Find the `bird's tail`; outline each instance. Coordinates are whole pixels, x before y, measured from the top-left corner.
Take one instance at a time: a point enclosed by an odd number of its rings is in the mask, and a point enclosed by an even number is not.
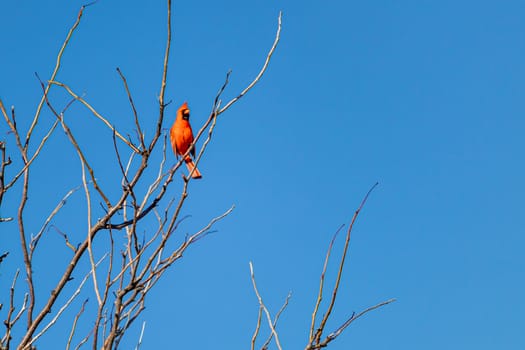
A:
[[[189,155],[185,158],[185,162],[189,172],[191,173],[193,169],[193,171],[192,178],[196,179],[200,179],[202,176],[198,169],[195,166],[195,165]]]

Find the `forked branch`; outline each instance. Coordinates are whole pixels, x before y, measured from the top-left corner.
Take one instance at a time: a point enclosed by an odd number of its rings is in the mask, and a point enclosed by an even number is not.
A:
[[[309,341],[305,349],[308,350],[319,349],[325,347],[338,336],[356,319],[368,312],[395,301],[395,299],[391,299],[376,305],[365,310],[357,315],[353,314],[343,325],[329,335],[323,340],[321,340],[327,322],[333,310],[335,304],[349,245],[352,231],[354,225],[371,192],[377,187],[378,183],[375,183],[370,189],[364,197],[360,205],[354,214],[347,230],[343,253],[339,262],[339,266],[330,301],[326,311],[323,316],[316,331],[314,332],[317,314],[321,304],[324,286],[324,279],[330,254],[336,237],[342,227],[339,228],[332,239],[328,248],[320,280],[320,286],[317,299],[312,316],[310,331]]]
[[[263,311],[266,316],[267,321],[269,327],[271,331],[271,335],[275,338],[275,342],[278,349],[282,350],[278,334],[275,328],[275,326],[279,316],[282,312],[288,303],[288,298],[289,300],[290,295],[288,296],[284,305],[281,309],[276,317],[275,322],[273,321],[269,312],[263,301],[263,300],[257,288],[254,272],[253,266],[252,262],[249,262],[250,274],[254,290],[256,294],[259,304],[259,308]],[[256,340],[252,338],[252,344]],[[268,345],[266,342],[263,348]],[[268,339],[271,340],[271,337]]]

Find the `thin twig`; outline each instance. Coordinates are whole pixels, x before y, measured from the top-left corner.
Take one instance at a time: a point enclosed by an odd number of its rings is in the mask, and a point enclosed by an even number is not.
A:
[[[29,293],[29,304],[27,314],[27,327],[29,328],[32,323],[33,310],[35,303],[35,295],[32,274],[32,262],[30,258],[25,231],[23,215],[28,196],[29,174],[29,168],[25,168],[24,172],[24,181],[22,189],[22,194],[19,205],[17,215],[20,242],[23,255],[24,266],[26,271],[26,282],[28,286]],[[0,108],[6,122],[15,136],[16,143],[24,164],[28,164],[27,147],[22,145],[20,135],[16,125],[15,109],[13,105],[11,108],[11,117],[10,119],[1,100],[0,101]],[[2,194],[7,190],[4,187]]]
[[[99,113],[84,99],[80,96],[74,93],[70,87],[63,83],[53,80],[49,80],[48,84],[56,85],[65,89],[72,97],[80,102],[91,111],[93,115],[103,122],[110,130],[116,134],[118,138],[128,145],[133,151],[137,153],[141,153],[139,149],[130,141],[121,135],[111,124],[111,123]]]
[[[241,98],[250,90],[254,87],[261,78],[265,72],[268,66],[272,56],[277,46],[280,39],[281,26],[282,22],[282,11],[280,11],[278,18],[278,26],[277,31],[274,42],[267,56],[262,68],[256,77],[238,96],[234,98],[226,104],[223,108],[219,110],[217,114],[219,115],[226,111],[227,109]]]
[[[49,80],[52,81],[54,80],[59,70],[63,54],[74,32],[78,26],[82,17],[84,9],[92,4],[88,4],[81,7],[78,13],[77,19],[69,31],[64,42],[57,56],[56,63],[54,70]],[[37,110],[34,117],[31,125],[26,136],[24,147],[26,150],[33,131],[38,121],[40,114],[41,110],[47,95],[50,88],[50,82],[45,87],[43,95],[38,105]]]
[[[51,225],[50,228],[54,228],[57,233],[64,238],[64,239],[66,246],[74,252],[76,252],[77,248],[70,242],[68,237],[66,233],[62,232],[57,226],[53,225]]]
[[[143,150],[145,150],[144,135],[141,129],[139,121],[137,112],[132,98],[131,93],[128,86],[127,81],[125,77],[121,71],[118,67],[116,69],[120,76],[123,82],[128,98],[129,101],[133,112],[135,124],[137,128],[137,132],[139,137],[140,147]]]
[[[21,142],[21,140],[20,135],[16,126],[16,121],[14,118],[15,114],[14,113],[14,108],[13,106],[11,110],[12,112],[12,119],[9,118],[9,116],[1,99],[0,100],[0,110],[2,114],[12,133],[14,134],[16,143],[21,153],[25,152],[24,151],[24,148]]]
[[[140,334],[137,345],[135,348],[135,350],[139,350],[142,343],[142,341],[144,333],[146,322],[144,321],[142,325],[142,326]]]
[[[275,338],[276,345],[279,350],[282,350],[278,335],[273,324],[270,314],[263,301],[262,298],[259,293],[256,283],[254,273],[252,262],[250,260],[249,264],[250,268],[250,273],[253,286],[255,292],[259,302],[260,307],[262,307],[266,315],[267,321],[272,333]]]
[[[310,337],[309,335],[310,343],[314,337],[314,333],[315,323],[318,311],[322,300],[324,284],[324,280],[326,271],[328,264],[329,258],[336,238],[338,234],[344,226],[343,223],[338,229],[333,236],[328,247],[320,279],[320,283],[318,295],[315,307],[312,315],[310,331]]]
[[[351,317],[342,325],[335,331],[326,337],[324,341],[319,344],[319,349],[325,346],[331,341],[338,337],[351,323],[367,313],[381,307],[396,301],[396,298],[391,299],[387,300],[370,307]]]
[[[80,309],[78,313],[75,315],[70,333],[68,339],[66,346],[66,350],[69,350],[71,345],[72,339],[76,330],[78,320],[83,312],[84,312],[86,303],[88,302],[88,299],[86,299],[82,304]]]
[[[6,167],[10,165],[12,162],[10,157],[6,157],[6,144],[4,141],[0,141],[0,154],[1,152],[0,159],[0,208],[2,203],[4,194],[5,194],[8,188],[5,185],[5,173]],[[11,218],[4,218],[0,217],[0,223],[3,222],[11,221],[13,219]]]
[[[164,113],[166,105],[164,99],[167,82],[167,78],[169,58],[170,53],[171,41],[172,30],[171,25],[171,13],[172,5],[171,0],[167,0],[167,35],[166,42],[165,53],[163,61],[163,69],[160,89],[159,96],[159,116],[157,122],[156,131],[153,138],[150,143],[149,148],[150,154],[157,142],[157,141],[161,134],[162,126],[164,118]]]
[[[13,323],[11,320],[12,315],[15,309],[14,304],[14,298],[16,282],[20,271],[17,269],[14,276],[12,284],[11,283],[9,302],[9,308],[6,320],[5,319],[4,323],[7,329],[5,335],[2,339],[0,343],[2,344],[7,343],[7,348],[9,348],[9,342],[11,337],[10,333],[11,334]]]
[[[87,238],[88,246],[88,253],[91,266],[91,271],[94,289],[97,299],[99,307],[102,305],[102,300],[100,296],[96,272],[96,266],[92,249],[92,238],[91,234],[92,230],[91,202],[91,195],[89,190],[85,172],[85,167],[83,162],[81,162],[82,176],[82,181],[86,197],[87,218],[88,232],[88,240]]]
[[[280,316],[282,313],[286,308],[287,307],[292,294],[290,291],[286,298],[284,303],[281,308],[276,315],[274,319],[273,324],[274,329],[276,329],[278,320],[279,320]],[[270,333],[270,334],[266,341],[263,345],[261,349],[263,350],[267,350],[270,343],[273,337],[273,333]]]
[[[26,282],[28,286],[29,294],[29,304],[27,314],[27,327],[29,328],[33,321],[33,312],[35,304],[35,299],[36,297],[33,279],[33,272],[32,261],[30,254],[26,237],[24,221],[23,215],[26,203],[27,203],[29,187],[29,167],[24,172],[24,176],[22,194],[17,214],[20,242],[23,254],[24,264],[26,272]],[[27,149],[23,149],[21,152],[24,163],[27,163]]]
[[[11,180],[7,186],[6,184],[6,189],[7,189],[13,186],[17,181],[20,177],[39,155],[44,145],[50,137],[56,128],[58,124],[58,120],[56,120],[51,127],[47,133],[42,139],[40,143],[32,157],[27,161],[24,166]]]
[[[13,325],[18,321],[26,310],[29,296],[28,293],[25,293],[23,300],[22,305],[17,314],[13,319],[14,320],[10,323]]]
[[[251,339],[251,350],[254,350],[255,348],[255,343],[260,330],[261,323],[263,310],[263,308],[260,304],[258,314],[256,327],[253,335]]]
[[[141,204],[139,208],[139,212],[143,212],[146,205],[152,193],[157,189],[160,184],[162,179],[167,175],[163,173],[164,165],[166,161],[166,151],[167,139],[167,135],[165,132],[164,137],[164,139],[162,153],[162,159],[160,163],[159,164],[159,170],[157,178],[153,182],[148,188],[148,190],[144,196]]]
[[[31,240],[30,247],[30,258],[32,258],[34,252],[40,239],[40,238],[50,222],[53,218],[66,203],[69,197],[81,187],[79,185],[78,187],[71,189],[62,199],[48,217],[35,237]]]
[[[77,350],[88,341],[90,337],[93,332],[93,330],[91,330],[78,344],[75,348],[74,350]]]
[[[111,228],[109,231],[110,244],[109,261],[109,265],[104,286],[104,292],[102,298],[102,303],[98,305],[97,315],[95,320],[95,324],[93,328],[93,342],[95,349],[98,342],[98,336],[100,324],[104,316],[105,308],[106,303],[109,295],[110,289],[112,286],[111,279],[111,275],[113,270],[114,254],[114,242]]]

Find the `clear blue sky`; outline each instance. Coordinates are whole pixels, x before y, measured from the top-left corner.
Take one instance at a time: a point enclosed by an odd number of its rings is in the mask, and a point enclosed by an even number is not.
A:
[[[189,101],[194,125],[202,124],[228,69],[234,69],[225,99],[236,95],[256,75],[274,38],[278,10],[283,10],[282,40],[264,78],[252,92],[221,117],[209,150],[200,165],[204,178],[192,184],[182,232],[191,232],[235,203],[235,212],[216,226],[219,231],[195,245],[163,280],[146,304],[143,349],[197,349],[248,348],[256,320],[258,305],[250,283],[248,261],[253,260],[261,293],[274,314],[290,290],[294,293],[278,327],[283,348],[303,349],[326,247],[336,227],[349,221],[360,200],[374,182],[379,181],[354,230],[349,258],[333,320],[327,327],[333,330],[351,313],[394,296],[397,301],[356,321],[329,349],[524,349],[525,301],[524,217],[525,171],[523,160],[525,121],[525,3],[521,1],[249,1],[229,0],[225,1],[174,1],[172,50],[167,91],[169,126],[180,102]],[[165,40],[165,1],[138,2],[102,0],[87,9],[80,26],[64,56],[63,69],[56,79],[72,86],[118,126],[131,132],[129,106],[115,67],[120,67],[127,77],[143,124],[153,130],[158,108],[157,99]],[[49,78],[59,48],[76,16],[82,1],[8,2],[0,4],[0,96],[7,106],[16,105],[19,123],[24,126],[34,113],[41,91],[33,72]],[[78,159],[59,129],[46,150],[58,154],[38,164],[37,173],[47,185],[30,188],[30,230],[35,231],[66,191],[81,183]],[[107,144],[96,139],[103,129],[80,104],[73,107],[69,117],[82,142],[89,144],[97,168],[115,160],[107,155]],[[0,269],[1,302],[18,258],[16,224],[1,224],[1,251],[6,245],[13,253]],[[72,210],[57,223],[82,237],[83,211]],[[58,263],[48,256],[42,256],[34,274],[45,281]],[[41,344],[61,344],[65,336],[59,330]],[[8,197],[1,215],[15,206],[19,195]],[[63,254],[64,246],[57,237],[55,247],[57,255]],[[41,122],[48,126],[54,117],[46,111]],[[84,202],[80,191],[69,206]],[[54,96],[60,104],[64,96],[58,89]],[[0,138],[10,140],[3,125]]]

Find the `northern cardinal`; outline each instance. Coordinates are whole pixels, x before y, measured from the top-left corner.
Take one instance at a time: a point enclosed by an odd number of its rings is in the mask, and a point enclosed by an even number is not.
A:
[[[190,112],[186,101],[184,102],[178,110],[175,121],[170,130],[170,139],[173,150],[176,156],[182,156],[187,152],[194,139],[191,126],[189,122]],[[193,171],[192,177],[196,179],[201,178],[201,174],[195,166],[190,155],[186,155],[184,160],[190,173]],[[195,147],[189,152],[195,159]]]

